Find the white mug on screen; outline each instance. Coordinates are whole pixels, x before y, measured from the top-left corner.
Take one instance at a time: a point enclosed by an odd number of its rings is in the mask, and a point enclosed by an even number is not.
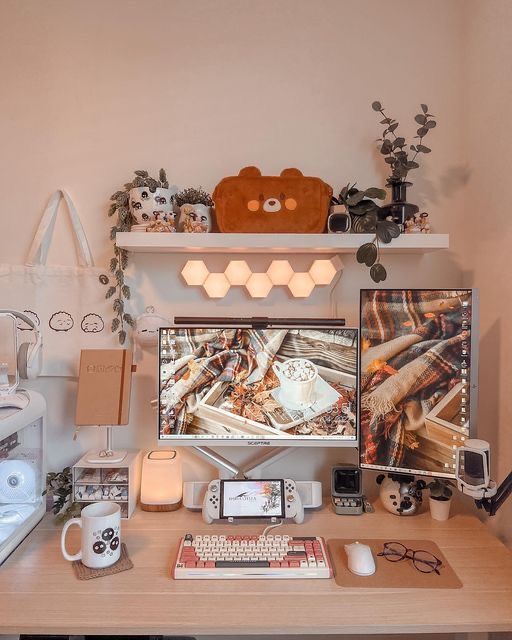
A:
[[[81,560],[84,565],[90,568],[107,568],[119,560],[121,551],[121,511],[119,505],[109,502],[98,502],[89,505],[82,509],[81,517],[69,520],[64,526],[61,536],[61,548],[64,558],[69,561]],[[66,552],[65,541],[67,530],[75,524],[81,527],[81,548],[79,552],[73,555]]]

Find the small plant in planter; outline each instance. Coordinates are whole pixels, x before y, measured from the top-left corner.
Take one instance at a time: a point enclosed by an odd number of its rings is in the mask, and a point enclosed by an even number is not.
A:
[[[79,516],[81,511],[80,505],[72,501],[72,471],[70,467],[66,467],[60,472],[49,472],[47,475],[47,495],[53,499],[52,513],[56,516],[55,520],[57,524],[62,524],[70,518]]]
[[[181,231],[191,233],[203,233],[210,232],[212,228],[211,208],[215,205],[210,194],[200,187],[199,188],[189,187],[176,194],[175,201],[176,205],[180,208],[179,229]]]
[[[146,222],[143,216],[147,216],[147,222],[163,219],[167,216],[174,219],[172,196],[165,170],[160,168],[158,180],[151,177],[146,170],[135,170],[135,178],[130,182],[125,184],[123,190],[116,191],[111,197],[112,204],[109,209],[108,216],[117,215],[117,223],[111,228],[110,239],[114,241],[114,256],[110,261],[110,271],[115,275],[115,285],[109,287],[106,293],[106,298],[113,298],[113,305],[114,317],[111,324],[111,331],[118,334],[119,344],[124,345],[127,336],[125,324],[134,327],[135,321],[125,308],[125,301],[130,299],[131,294],[129,285],[125,281],[124,272],[128,264],[128,251],[117,246],[115,242],[117,232],[123,232],[130,231],[133,225]],[[149,208],[146,213],[141,202],[134,195],[134,190],[142,192],[142,200],[148,200]],[[159,207],[159,211],[154,211],[155,206]]]
[[[425,486],[430,492],[429,500],[431,515],[433,519],[444,521],[448,519],[449,515],[451,499],[453,494],[452,488],[453,484],[448,480],[437,478]]]
[[[355,185],[347,184],[341,191],[335,203],[344,205],[350,215],[352,223],[352,232],[357,233],[375,233],[375,237],[371,242],[362,244],[356,254],[357,261],[370,268],[370,276],[374,282],[378,283],[386,279],[387,273],[385,268],[380,261],[380,242],[387,244],[400,235],[400,228],[396,223],[389,220],[379,220],[379,214],[382,209],[374,200],[383,200],[386,196],[386,190],[374,187],[362,190],[358,190]]]

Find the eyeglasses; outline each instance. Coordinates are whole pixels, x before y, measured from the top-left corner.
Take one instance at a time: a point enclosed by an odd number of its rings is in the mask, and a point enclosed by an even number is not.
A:
[[[402,544],[398,542],[386,542],[382,551],[376,555],[385,557],[389,562],[397,562],[406,559],[412,560],[415,568],[421,572],[426,573],[430,573],[434,572],[440,575],[439,567],[442,567],[442,561],[429,552],[422,550],[413,550],[406,547]]]

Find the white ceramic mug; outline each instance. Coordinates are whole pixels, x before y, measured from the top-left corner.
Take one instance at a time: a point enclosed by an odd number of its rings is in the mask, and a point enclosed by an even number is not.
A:
[[[81,560],[84,565],[90,568],[107,568],[119,560],[121,551],[121,510],[119,505],[109,502],[97,502],[89,505],[82,509],[81,517],[69,520],[64,526],[61,536],[61,548],[64,558],[69,561]],[[75,524],[81,527],[81,548],[79,552],[73,555],[66,552],[65,541],[67,530]]]
[[[291,406],[306,408],[314,402],[314,392],[318,374],[318,370],[316,366],[308,360],[300,358],[295,358],[285,361],[284,363],[274,362],[273,368],[280,382],[280,401],[286,406],[287,402]],[[309,379],[305,380],[295,380],[288,377],[286,373],[290,365],[295,365],[299,367],[305,363],[312,369],[312,373]]]

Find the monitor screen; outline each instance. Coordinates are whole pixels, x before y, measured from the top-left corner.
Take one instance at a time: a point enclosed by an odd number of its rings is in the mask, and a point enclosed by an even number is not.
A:
[[[159,440],[181,445],[232,444],[355,446],[357,442],[357,406],[358,329],[349,328],[309,327],[305,328],[296,327],[254,328],[233,327],[227,328],[170,327],[160,329],[160,343]]]
[[[399,472],[455,478],[455,449],[471,436],[476,396],[476,348],[475,341],[476,315],[475,292],[470,289],[460,290],[361,290],[360,402],[360,459],[362,467]]]

